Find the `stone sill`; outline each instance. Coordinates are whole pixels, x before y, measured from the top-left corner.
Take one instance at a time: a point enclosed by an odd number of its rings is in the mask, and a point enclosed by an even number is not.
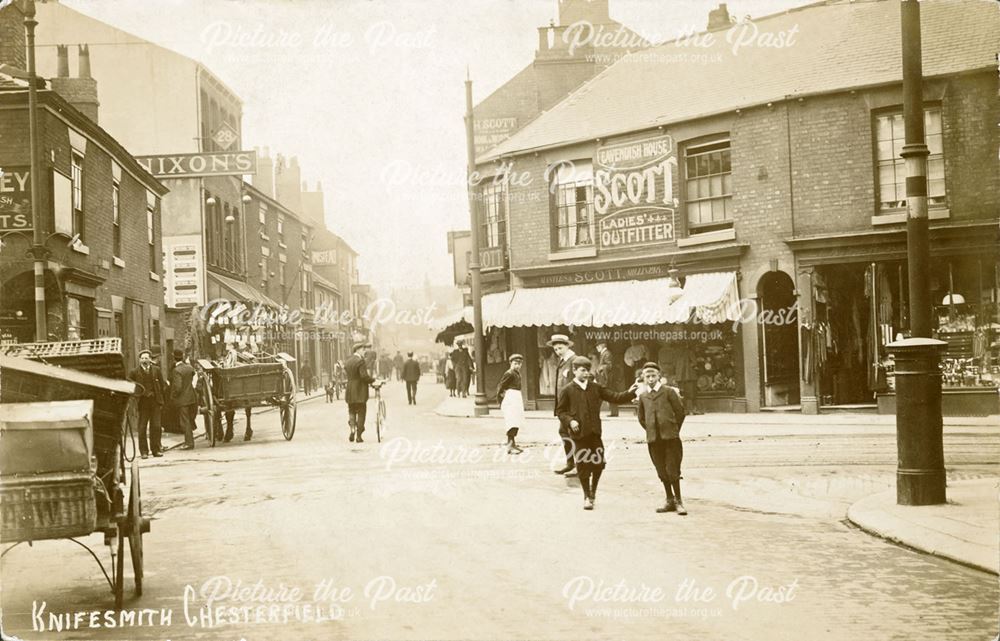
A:
[[[71,249],[76,252],[85,255],[89,255],[90,251],[89,247],[81,242],[78,242],[72,245]]]
[[[149,272],[149,276],[151,280],[159,282],[161,280],[159,275],[153,272]]]
[[[876,215],[871,217],[871,222],[873,226],[877,226],[893,224],[905,224],[907,221],[907,211],[897,213]],[[928,220],[935,220],[950,219],[950,210],[943,208],[928,209]]]
[[[584,247],[566,250],[560,250],[556,252],[550,252],[548,255],[548,261],[557,261],[596,257],[597,251],[595,246]]]
[[[114,265],[121,268],[125,268],[126,264],[124,260],[119,257],[115,256],[114,255],[113,260]]]
[[[686,238],[681,238],[676,241],[679,248],[698,245],[718,242],[731,241],[736,239],[735,228],[731,228],[691,235]]]

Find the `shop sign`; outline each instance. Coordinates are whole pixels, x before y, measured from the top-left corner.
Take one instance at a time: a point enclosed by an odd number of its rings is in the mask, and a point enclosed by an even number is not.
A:
[[[223,152],[210,152],[190,154],[174,154],[136,157],[137,162],[156,178],[186,178],[231,175],[255,175],[257,170],[257,156],[255,150]]]
[[[645,265],[641,266],[611,268],[596,270],[570,272],[533,277],[523,277],[523,282],[526,287],[545,287],[615,281],[641,280],[668,276],[669,269],[668,265]]]
[[[166,304],[174,308],[199,306],[204,304],[201,240],[199,235],[163,237],[164,254],[166,258],[165,276]]]
[[[480,250],[480,265],[481,271],[493,271],[505,268],[505,253],[503,247],[493,247],[491,248],[485,248]]]
[[[474,132],[475,153],[477,157],[507,139],[517,128],[517,117],[499,117],[497,118],[485,118],[475,119],[473,124]]]
[[[312,263],[317,266],[322,265],[336,265],[336,249],[330,249],[328,250],[314,250],[312,253]]]
[[[211,138],[218,146],[224,150],[228,150],[238,139],[238,135],[234,129],[227,123],[222,123]]]
[[[28,167],[5,167],[0,170],[0,232],[17,231],[30,231],[32,227],[31,196],[30,171]]]
[[[594,175],[595,183],[594,205],[597,221],[600,247],[608,249],[637,247],[675,242],[675,201],[673,191],[673,180],[677,165],[676,151],[669,134],[643,140],[602,146],[596,151]]]

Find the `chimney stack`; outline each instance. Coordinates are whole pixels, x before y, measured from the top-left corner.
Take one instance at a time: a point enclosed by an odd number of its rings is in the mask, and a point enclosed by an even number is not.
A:
[[[254,149],[258,151],[257,173],[253,177],[252,181],[255,188],[270,198],[274,198],[274,188],[275,182],[274,178],[275,168],[274,162],[270,156],[269,147],[264,146],[262,154],[258,148]]]
[[[707,30],[712,31],[729,28],[732,23],[727,7],[727,3],[720,3],[717,9],[710,10],[709,15]]]
[[[281,170],[280,175],[276,174],[275,181],[276,198],[285,206],[297,213],[302,213],[301,173],[298,163],[297,157],[290,157],[287,166],[279,155]]]
[[[81,45],[78,50],[78,72],[77,77],[69,78],[68,51],[66,45],[58,45],[57,50],[57,77],[50,80],[52,89],[79,111],[96,123],[98,122],[99,103],[97,89],[97,82],[91,75],[91,68],[89,56],[89,50],[85,45]]]

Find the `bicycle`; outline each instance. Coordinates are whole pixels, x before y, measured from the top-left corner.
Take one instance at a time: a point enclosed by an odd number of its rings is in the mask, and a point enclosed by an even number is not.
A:
[[[377,442],[381,443],[381,434],[386,422],[386,405],[384,400],[381,396],[380,391],[383,384],[381,384],[374,386],[375,394],[375,399],[377,404],[376,415],[376,430]]]

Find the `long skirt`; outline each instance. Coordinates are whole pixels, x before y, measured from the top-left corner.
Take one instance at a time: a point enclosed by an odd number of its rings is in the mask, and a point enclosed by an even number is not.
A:
[[[591,434],[585,436],[572,438],[573,448],[574,446],[573,455],[577,469],[580,474],[589,473],[596,470],[603,470],[606,464],[605,457],[605,450],[604,445],[600,436],[595,434]]]
[[[456,376],[454,370],[447,370],[445,377],[445,385],[448,390],[456,390]]]
[[[504,421],[506,429],[524,427],[524,412],[523,399],[520,390],[513,389],[509,389],[505,391],[503,400],[500,406]]]

